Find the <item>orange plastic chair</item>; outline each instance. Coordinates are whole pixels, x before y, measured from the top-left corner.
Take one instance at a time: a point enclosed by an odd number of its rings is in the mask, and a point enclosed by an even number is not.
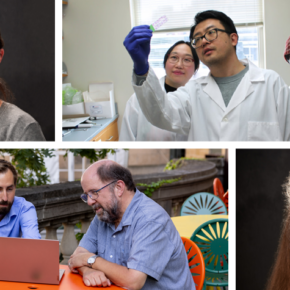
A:
[[[223,201],[225,204],[228,211],[228,191],[224,194],[223,199]]]
[[[213,184],[214,195],[218,196],[222,201],[223,199],[223,197],[225,193],[224,190],[223,186],[220,180],[218,179],[220,178],[215,178]]]
[[[197,245],[194,242],[187,238],[183,237],[181,237],[182,240],[187,254],[189,267],[192,277],[196,286],[196,290],[201,290],[203,286],[205,277],[205,266],[203,257],[201,252]]]

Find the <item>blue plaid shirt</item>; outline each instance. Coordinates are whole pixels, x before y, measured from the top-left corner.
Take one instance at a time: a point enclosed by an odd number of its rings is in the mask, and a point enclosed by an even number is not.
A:
[[[14,201],[10,210],[4,217],[0,222],[0,237],[19,237],[33,239],[42,239],[39,233],[38,226],[37,216],[35,208],[33,204],[27,201],[22,197],[15,196]]]
[[[87,232],[82,239],[79,245],[91,252],[97,254],[108,261],[133,269],[140,271],[148,275],[146,282],[142,289],[155,290],[177,290],[195,290],[195,286],[189,269],[187,257],[182,241],[171,219],[162,207],[142,193],[137,190],[130,204],[126,210],[119,225],[116,230],[114,225],[101,222],[96,215]]]

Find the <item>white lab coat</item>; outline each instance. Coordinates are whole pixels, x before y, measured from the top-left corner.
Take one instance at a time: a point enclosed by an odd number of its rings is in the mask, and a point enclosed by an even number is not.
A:
[[[146,79],[142,86],[133,85],[137,97],[144,114],[151,123],[163,129],[184,134],[188,134],[188,140],[195,141],[290,141],[290,92],[288,87],[276,72],[269,70],[260,69],[248,60],[243,60],[242,63],[249,63],[249,70],[245,75],[234,93],[227,107],[226,107],[218,86],[210,74],[193,81],[189,81],[184,87],[180,87],[177,91],[169,94],[171,98],[167,98],[166,95],[160,87],[159,83],[151,67]]]
[[[156,127],[149,123],[143,113],[139,105],[137,98],[134,93],[127,102],[123,118],[120,132],[119,141],[187,141],[187,136],[172,132],[167,131]],[[165,80],[165,76],[159,80],[162,90],[165,92],[164,84]]]

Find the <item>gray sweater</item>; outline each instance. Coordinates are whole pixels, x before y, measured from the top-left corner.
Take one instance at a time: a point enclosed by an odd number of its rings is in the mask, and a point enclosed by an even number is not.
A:
[[[39,125],[31,116],[14,105],[6,102],[3,102],[0,108],[0,141],[45,141],[45,138]]]

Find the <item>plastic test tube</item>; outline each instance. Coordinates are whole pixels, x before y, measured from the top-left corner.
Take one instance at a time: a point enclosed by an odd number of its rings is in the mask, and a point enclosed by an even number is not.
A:
[[[165,15],[161,17],[156,21],[154,23],[150,25],[150,29],[154,32],[155,31],[159,28],[165,23],[169,20],[167,18]]]

